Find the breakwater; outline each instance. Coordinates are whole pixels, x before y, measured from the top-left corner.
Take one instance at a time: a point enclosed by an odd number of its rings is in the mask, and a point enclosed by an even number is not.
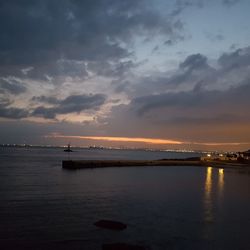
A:
[[[62,167],[66,169],[72,169],[72,170],[76,169],[93,168],[114,167],[118,167],[149,166],[200,166],[204,165],[204,163],[198,159],[166,159],[161,160],[66,160],[62,161]]]
[[[250,164],[248,163],[231,162],[225,161],[206,161],[200,160],[198,157],[183,159],[172,159],[150,160],[62,160],[62,168],[67,169],[73,170],[80,169],[94,168],[117,167],[130,167],[161,166],[210,166],[216,168],[244,169],[245,170],[250,171]]]

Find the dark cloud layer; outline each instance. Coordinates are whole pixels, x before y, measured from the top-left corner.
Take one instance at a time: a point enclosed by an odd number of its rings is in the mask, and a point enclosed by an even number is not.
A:
[[[180,63],[180,68],[181,68],[192,71],[193,70],[197,69],[204,68],[208,67],[207,60],[208,59],[204,56],[200,54],[194,54],[189,56],[183,61],[185,62]]]
[[[20,94],[26,92],[26,87],[19,82],[15,81],[17,80],[9,79],[0,79],[0,93],[3,92],[3,93],[7,92],[11,94],[16,94],[14,95]]]
[[[242,67],[246,67],[250,65],[250,47],[245,47],[247,48],[241,48],[236,50],[231,53],[225,53],[220,57],[218,61],[222,67],[226,69],[228,71],[238,69]]]
[[[170,74],[168,71],[164,72],[156,72],[146,77],[142,77],[138,79],[136,85],[132,82],[124,81],[117,84],[119,90],[127,93],[134,98],[142,96],[147,96],[153,93],[154,95],[167,93],[172,91],[177,92],[183,91],[183,89],[187,90],[196,89],[226,89],[232,86],[236,86],[250,78],[249,70],[250,64],[250,47],[244,47],[228,53],[224,53],[215,61],[217,66],[211,66],[206,56],[199,53],[187,56],[179,65],[179,66],[175,71]]]
[[[33,96],[31,100],[32,101],[36,103],[41,103],[54,104],[58,104],[60,101],[55,97],[50,96],[46,96],[42,95],[44,96]]]
[[[54,103],[58,104],[53,107],[49,108],[42,106],[37,107],[32,113],[32,116],[37,116],[46,118],[50,119],[54,119],[55,118],[57,114],[66,114],[76,112],[80,112],[86,110],[92,109],[96,110],[100,108],[101,105],[103,105],[106,99],[105,95],[101,94],[97,94],[93,95],[73,95],[66,98],[62,100],[59,100],[55,98],[44,98],[43,96],[39,98],[34,98],[32,99],[44,101],[50,103]]]
[[[156,8],[147,0],[129,0],[125,1],[109,0],[96,0],[88,1],[66,0],[45,0],[31,1],[5,0],[0,2],[0,27],[1,31],[0,48],[0,54],[1,58],[0,67],[0,74],[5,75],[11,73],[21,76],[20,70],[31,65],[33,69],[26,73],[26,77],[37,78],[43,78],[44,75],[55,76],[64,74],[68,76],[73,75],[87,75],[85,63],[76,65],[76,61],[93,63],[92,69],[97,68],[97,73],[106,74],[112,73],[112,69],[108,70],[109,67],[108,62],[117,62],[121,59],[129,57],[131,53],[128,47],[131,43],[136,35],[151,37],[152,34],[157,35],[162,34],[174,40],[182,25],[176,26],[177,20],[166,18],[160,15]],[[100,70],[99,61],[102,66],[105,63],[107,67],[106,73]],[[118,68],[118,73],[122,69]]]
[[[222,54],[218,59],[218,63],[220,67],[216,69],[209,66],[206,57],[200,54],[194,54],[187,57],[179,66],[179,70],[170,78],[158,78],[158,82],[154,82],[154,88],[157,84],[160,86],[165,86],[165,90],[160,93],[135,97],[131,103],[131,108],[137,110],[138,114],[142,115],[155,109],[164,108],[173,109],[181,115],[185,116],[185,110],[191,108],[196,112],[203,115],[205,111],[210,110],[216,114],[217,110],[223,113],[243,114],[244,112],[248,113],[248,106],[250,106],[250,75],[249,71],[250,61],[250,49],[247,47],[228,53]],[[168,84],[174,84],[176,88],[181,84],[185,84],[189,82],[189,87],[193,85],[193,88],[187,91],[169,91]],[[230,81],[231,85],[225,83],[225,81]],[[221,90],[217,88],[223,86]]]
[[[0,117],[4,118],[13,119],[20,119],[25,118],[29,116],[29,112],[27,110],[19,108],[13,107],[8,107],[9,103],[5,104],[1,103],[0,106]]]
[[[53,107],[39,106],[34,109],[30,109],[11,107],[12,102],[7,99],[2,99],[2,102],[0,104],[0,117],[4,118],[15,119],[20,119],[30,117],[42,117],[48,119],[55,119],[58,114],[80,113],[80,112],[88,110],[98,110],[105,102],[106,96],[102,94],[92,94],[90,95],[71,95],[66,98],[61,100],[54,97],[49,97],[41,96],[32,98],[32,101],[36,103],[53,104]]]
[[[225,91],[211,90],[198,90],[198,92],[196,87],[193,91],[173,93],[169,93],[139,97],[133,100],[131,106],[137,110],[138,114],[142,115],[154,109],[163,108],[178,108],[179,112],[185,115],[185,110],[191,108],[200,114],[207,109],[214,111],[215,114],[216,111],[229,112],[233,112],[242,113],[242,108],[245,111],[250,104],[250,79],[247,82],[237,87],[233,87]],[[236,98],[238,102],[233,102]]]

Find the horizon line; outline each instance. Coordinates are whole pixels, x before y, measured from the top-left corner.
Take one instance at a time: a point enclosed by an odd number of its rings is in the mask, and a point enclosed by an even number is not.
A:
[[[152,138],[138,137],[130,137],[100,136],[86,136],[74,135],[70,135],[50,134],[52,135],[47,135],[44,137],[51,138],[63,138],[80,139],[93,140],[97,140],[119,142],[140,142],[148,144],[165,145],[173,144],[176,145],[186,145],[188,144],[193,145],[214,146],[224,146],[228,145],[229,146],[250,145],[250,142],[196,142],[184,141],[169,139]]]

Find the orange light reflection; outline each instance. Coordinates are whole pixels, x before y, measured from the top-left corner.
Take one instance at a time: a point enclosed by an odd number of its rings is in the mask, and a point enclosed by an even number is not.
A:
[[[211,222],[213,221],[212,204],[212,167],[208,167],[207,170],[206,175],[205,188],[204,203],[205,209],[204,220],[207,222]]]

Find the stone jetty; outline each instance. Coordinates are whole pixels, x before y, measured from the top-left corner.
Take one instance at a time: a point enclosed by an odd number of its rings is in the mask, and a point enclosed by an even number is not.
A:
[[[199,160],[201,159],[197,158],[188,158],[186,159],[173,159],[151,160],[66,160],[62,161],[62,167],[65,169],[69,169],[73,170],[77,169],[94,168],[115,167],[124,167],[145,166],[201,166],[205,163]]]

